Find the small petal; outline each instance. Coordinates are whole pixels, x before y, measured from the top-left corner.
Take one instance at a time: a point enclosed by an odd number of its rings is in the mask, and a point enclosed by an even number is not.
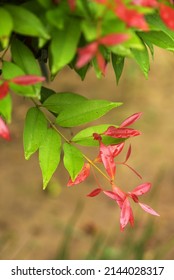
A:
[[[72,186],[78,184],[82,182],[89,176],[90,172],[90,165],[89,163],[85,163],[82,169],[74,181],[73,181],[70,179],[67,185],[68,186]]]
[[[100,188],[98,188],[94,190],[86,196],[90,197],[93,197],[99,195],[103,190]]]
[[[131,193],[137,196],[140,196],[148,192],[149,192],[149,191],[151,188],[151,183],[144,183],[140,185],[133,189],[133,191]]]
[[[149,206],[145,204],[139,202],[139,204],[143,210],[147,212],[152,215],[159,216],[161,216]]]
[[[2,118],[0,116],[0,137],[4,138],[6,140],[10,140],[10,135],[9,130]]]
[[[121,123],[120,128],[126,127],[129,126],[135,122],[141,117],[142,113],[140,112],[138,113],[136,113],[127,118]]]
[[[24,75],[22,76],[18,76],[10,80],[12,82],[19,85],[31,85],[45,81],[45,77],[38,76],[32,75]]]
[[[4,83],[0,85],[0,100],[4,98],[8,93],[9,89],[9,86],[7,81],[4,81],[6,82],[2,82]]]

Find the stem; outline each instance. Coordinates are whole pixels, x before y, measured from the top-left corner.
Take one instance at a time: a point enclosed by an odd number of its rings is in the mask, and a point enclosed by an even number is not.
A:
[[[83,156],[88,162],[89,163],[101,174],[110,182],[112,181],[101,169],[97,167],[95,163],[91,160],[83,153],[82,154]],[[54,130],[64,139],[67,143],[72,145],[72,142],[65,137],[58,129],[54,123],[45,115],[46,120],[47,120]],[[32,101],[39,110],[41,110],[40,107],[42,107],[38,104],[37,103],[32,97],[31,99]]]

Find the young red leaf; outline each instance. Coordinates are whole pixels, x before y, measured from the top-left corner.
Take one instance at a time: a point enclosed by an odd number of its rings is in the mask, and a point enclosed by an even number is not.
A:
[[[147,212],[152,215],[159,216],[161,216],[149,206],[145,204],[139,202],[139,204],[143,210]]]
[[[100,156],[106,171],[107,171],[108,175],[112,178],[110,179],[114,179],[116,171],[116,166],[114,160],[114,158],[110,150],[109,146],[105,146],[101,141],[100,146]]]
[[[67,185],[68,186],[72,186],[78,184],[82,182],[89,176],[90,172],[90,165],[89,163],[85,163],[82,169],[74,181],[73,181],[70,179]]]
[[[0,100],[4,98],[8,93],[9,89],[9,86],[7,81],[3,82],[0,86]]]
[[[131,154],[131,146],[130,144],[126,155],[125,164],[127,162]]]
[[[156,0],[132,0],[132,2],[135,6],[136,5],[142,6],[155,8],[158,7],[158,1]]]
[[[10,140],[10,135],[9,130],[2,118],[0,116],[0,137],[4,138],[6,140]]]
[[[133,213],[131,208],[130,203],[127,197],[124,201],[121,211],[120,218],[120,228],[122,232],[126,226],[127,225],[130,220],[132,225],[134,220],[133,215]]]
[[[116,34],[110,34],[103,37],[98,40],[100,44],[102,44],[106,46],[111,46],[119,44],[124,42],[129,39],[129,38],[128,34],[123,34],[120,33]]]
[[[102,139],[103,138],[99,135],[101,134],[95,133],[93,133],[93,137],[95,141],[96,140],[100,142]]]
[[[124,128],[115,128],[114,126],[110,126],[103,134],[110,136],[114,138],[127,138],[137,136],[141,134],[139,131],[134,129],[128,128],[122,127]]]
[[[144,183],[140,185],[133,189],[134,190],[130,193],[135,195],[137,196],[140,196],[148,192],[151,188],[151,183]]]
[[[138,113],[136,113],[127,118],[123,121],[119,127],[121,128],[129,126],[135,122],[141,117],[142,113],[140,112]]]
[[[122,198],[116,193],[112,191],[103,191],[104,194],[110,198],[118,202],[122,202]]]
[[[106,62],[102,54],[98,51],[97,50],[96,57],[97,63],[99,68],[103,75],[105,75],[106,69]]]
[[[114,158],[120,154],[124,147],[125,142],[124,144],[124,142],[119,144],[114,145],[110,145],[109,147],[112,154]]]
[[[74,11],[75,9],[76,4],[76,0],[68,0],[69,8],[70,6],[71,11]]]
[[[160,14],[161,18],[166,25],[168,27],[173,30],[174,30],[174,9],[161,3],[160,6]]]
[[[117,4],[115,10],[115,14],[122,20],[127,24],[127,26],[131,27],[135,27],[144,31],[148,31],[149,29],[148,25],[143,15],[141,14],[137,11],[132,9],[128,9],[122,2],[123,1],[117,0]]]
[[[31,85],[45,81],[45,77],[43,77],[32,75],[26,75],[22,76],[18,76],[10,80],[12,82],[19,85]]]
[[[77,69],[78,68],[80,68],[90,62],[92,58],[96,55],[98,47],[98,42],[94,41],[96,42],[93,42],[84,47],[80,48],[78,48],[78,56],[76,64]]]
[[[99,195],[103,190],[100,188],[98,188],[94,190],[86,196],[90,197],[93,197]]]

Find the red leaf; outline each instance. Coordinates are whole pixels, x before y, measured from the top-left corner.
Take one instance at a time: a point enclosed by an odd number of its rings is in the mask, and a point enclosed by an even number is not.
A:
[[[131,154],[131,144],[128,149],[126,157],[125,162],[127,162]]]
[[[157,0],[132,0],[132,3],[136,5],[142,6],[155,8],[158,7],[158,3]]]
[[[120,228],[122,232],[126,226],[127,225],[130,220],[132,225],[133,221],[133,213],[131,208],[130,203],[127,197],[124,201],[121,211],[120,218]]]
[[[69,8],[70,6],[71,11],[74,11],[75,9],[76,4],[76,0],[68,0]]]
[[[90,62],[91,60],[96,54],[98,47],[98,42],[94,41],[96,42],[93,42],[84,47],[78,49],[78,56],[76,64],[77,69],[78,68],[80,68]]]
[[[111,178],[112,179],[114,179],[116,170],[116,166],[114,160],[114,158],[110,150],[109,146],[105,146],[101,141],[100,146],[100,156],[104,166],[108,174]]]
[[[110,145],[109,147],[112,154],[114,158],[120,154],[124,147],[125,142],[124,144],[124,142],[119,144],[114,145]]]
[[[138,113],[136,113],[127,118],[121,123],[120,128],[126,127],[129,126],[135,122],[141,117],[142,113],[140,112]]]
[[[120,203],[121,203],[122,206],[123,201],[121,197],[116,193],[112,191],[103,191],[104,194],[110,198]]]
[[[96,58],[98,66],[103,75],[105,75],[106,69],[106,62],[102,54],[98,51],[96,54]]]
[[[26,75],[22,76],[18,76],[10,80],[12,82],[19,85],[31,85],[45,81],[45,77],[43,77],[32,75]]]
[[[111,46],[119,44],[124,42],[129,39],[129,38],[128,34],[123,34],[119,33],[121,34],[110,34],[103,37],[99,39],[99,43],[104,45],[107,46]]]
[[[134,27],[138,28],[144,31],[148,31],[149,29],[147,22],[145,20],[144,16],[137,11],[132,9],[129,9],[119,0],[117,1],[117,5],[115,9],[115,14],[122,20],[128,25],[126,26]]]
[[[0,137],[4,138],[6,140],[10,140],[10,135],[9,130],[2,118],[0,116]]]
[[[4,98],[8,93],[9,89],[9,86],[7,81],[4,81],[6,82],[2,82],[4,83],[0,85],[0,100]]]
[[[134,190],[130,193],[135,195],[137,196],[140,196],[148,192],[151,188],[151,183],[144,183],[140,185],[133,189]]]
[[[82,182],[89,176],[90,172],[90,165],[89,163],[85,163],[82,169],[74,181],[73,181],[70,179],[67,185],[68,186],[72,186],[78,184]]]
[[[160,6],[160,14],[161,18],[166,25],[168,27],[173,30],[174,30],[174,9],[161,3]]]
[[[102,191],[102,189],[100,188],[98,188],[92,191],[92,192],[87,195],[87,196],[92,197],[99,195]]]
[[[102,136],[101,138],[100,134],[97,133],[93,133],[93,136],[94,140],[101,141],[102,140]]]
[[[136,130],[129,128],[116,128],[113,126],[109,127],[104,133],[106,135],[110,136],[114,138],[127,138],[137,136],[141,134],[138,130]]]
[[[145,204],[141,203],[139,203],[139,204],[143,210],[147,212],[152,215],[159,216],[161,216],[149,206]]]

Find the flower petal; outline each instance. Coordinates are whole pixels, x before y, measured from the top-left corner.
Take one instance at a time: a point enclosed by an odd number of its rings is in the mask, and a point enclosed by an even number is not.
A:
[[[152,215],[159,216],[161,216],[149,206],[145,204],[139,202],[139,204],[143,210],[147,212]]]

